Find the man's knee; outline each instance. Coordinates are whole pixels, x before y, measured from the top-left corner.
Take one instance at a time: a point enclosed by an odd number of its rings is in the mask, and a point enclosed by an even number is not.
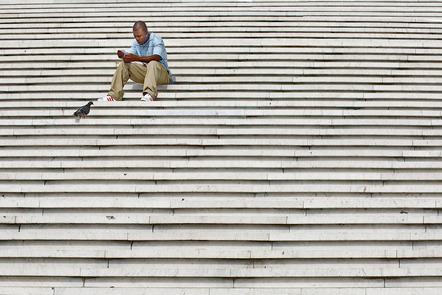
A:
[[[117,71],[124,72],[128,72],[128,65],[124,62],[120,62],[118,66],[117,67]]]
[[[148,70],[151,69],[159,69],[161,67],[161,63],[157,61],[151,61],[147,64],[147,68]]]

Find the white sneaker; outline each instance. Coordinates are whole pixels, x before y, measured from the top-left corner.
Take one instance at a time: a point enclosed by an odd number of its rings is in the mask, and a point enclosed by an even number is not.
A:
[[[115,100],[112,96],[108,95],[107,95],[103,97],[98,99],[97,101],[115,101]]]
[[[146,93],[141,99],[141,101],[153,101],[153,99],[150,94]]]

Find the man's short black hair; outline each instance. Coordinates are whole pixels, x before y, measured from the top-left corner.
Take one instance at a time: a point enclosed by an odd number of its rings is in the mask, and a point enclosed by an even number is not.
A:
[[[133,26],[133,31],[137,31],[137,30],[141,29],[144,31],[142,32],[147,32],[147,28],[146,24],[142,21],[137,21]]]

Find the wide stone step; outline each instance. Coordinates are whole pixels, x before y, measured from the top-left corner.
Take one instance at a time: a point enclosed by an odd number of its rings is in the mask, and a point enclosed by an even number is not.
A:
[[[253,194],[241,194],[241,198],[236,194],[227,194],[209,193],[198,196],[186,194],[158,194],[146,192],[148,193],[103,193],[99,195],[89,193],[64,193],[62,197],[45,193],[25,197],[25,194],[16,194],[10,193],[2,195],[2,208],[43,209],[107,209],[111,208],[126,209],[193,209],[197,208],[204,209],[290,209],[358,209],[362,208],[371,209],[393,209],[402,208],[404,213],[411,209],[433,209],[441,207],[442,201],[433,195],[393,194],[363,196],[359,194],[335,194],[329,193],[325,195],[319,194],[315,195],[306,193],[295,196],[281,193]],[[102,201],[105,196],[106,202]]]
[[[437,194],[442,192],[442,186],[439,184],[362,184],[297,184],[247,184],[213,182],[212,183],[170,184],[156,183],[148,184],[141,183],[131,184],[122,184],[116,183],[106,184],[99,182],[94,184],[77,182],[73,184],[47,183],[46,185],[38,184],[25,184],[13,187],[4,183],[0,184],[0,190],[5,193],[125,193],[145,193],[147,192],[156,193],[235,193],[239,194],[244,193],[258,194],[273,193],[345,193],[386,194],[393,193],[414,194],[422,193]]]
[[[430,101],[381,101],[347,100],[343,101],[339,100],[327,101],[323,101],[319,104],[315,101],[304,100],[298,101],[241,101],[243,100],[229,101],[218,100],[214,101],[157,101],[153,104],[147,104],[143,102],[133,102],[121,101],[110,103],[94,102],[93,108],[99,107],[106,108],[115,108],[120,109],[130,115],[130,111],[134,109],[150,109],[163,108],[169,110],[186,110],[190,108],[201,109],[241,109],[262,109],[266,110],[285,109],[313,109],[317,110],[324,109],[386,109],[411,109],[415,110],[424,109],[437,110],[442,109],[442,101],[438,100]],[[13,109],[30,110],[47,109],[45,110],[72,108],[73,111],[79,106],[77,101],[67,101],[59,100],[47,102],[43,101],[29,101],[6,101],[2,102],[2,110]]]
[[[383,110],[342,110],[336,109],[332,110],[320,109],[292,109],[288,108],[275,110],[229,109],[209,109],[205,110],[195,109],[177,110],[157,109],[148,108],[143,110],[133,109],[129,112],[116,109],[106,108],[104,109],[93,107],[90,117],[108,116],[113,117],[121,116],[126,117],[132,116],[135,117],[139,116],[154,117],[189,117],[193,118],[202,117],[267,117],[275,118],[282,117],[343,117],[347,118],[358,117],[390,117],[388,118],[401,117],[436,118],[441,118],[442,114],[442,110]],[[66,109],[50,110],[45,109],[19,110],[0,110],[0,117],[54,117],[52,118],[73,116],[74,107],[68,114]]]
[[[229,42],[232,47],[279,47],[283,46],[318,47],[347,47],[351,48],[355,47],[398,48],[412,47],[418,49],[435,49],[440,47],[442,41],[438,40],[429,40],[423,39],[418,41],[414,40],[374,39],[355,39],[351,38],[341,39],[343,38],[329,39],[319,38],[315,39],[305,38],[266,38],[265,40],[258,38],[229,38]],[[2,45],[3,49],[8,49],[15,48],[19,49],[56,48],[97,48],[101,47],[108,48],[125,48],[129,46],[128,42],[130,37],[127,39],[119,39],[113,40],[109,39],[91,40],[72,40],[72,39],[61,42],[52,39],[36,42],[29,40],[24,40],[20,42],[9,40],[2,41]],[[182,39],[170,39],[166,40],[167,47],[196,47],[225,46],[225,40],[221,39],[199,39],[196,45],[195,40],[184,38]]]
[[[312,137],[316,136],[343,137],[355,136],[362,137],[383,137],[387,136],[390,138],[401,137],[414,138],[419,139],[423,137],[440,137],[440,131],[438,128],[426,130],[422,130],[399,128],[392,130],[385,127],[372,128],[368,126],[365,128],[331,128],[306,129],[301,126],[294,127],[291,129],[274,126],[246,128],[236,128],[220,127],[216,126],[198,129],[186,128],[179,128],[172,126],[163,126],[165,127],[153,126],[148,129],[136,128],[123,128],[117,126],[113,128],[88,128],[88,126],[76,129],[67,127],[61,128],[33,129],[31,125],[24,129],[0,129],[0,136],[52,136],[72,136],[74,137],[81,136],[185,136],[194,137],[201,136],[288,136],[295,136]],[[389,150],[381,150],[377,152],[376,156],[384,156],[388,154]],[[347,150],[345,155],[349,157],[355,157],[355,152]],[[23,157],[23,155],[28,155],[18,151],[10,156]],[[401,153],[394,151],[392,155],[397,156],[405,156],[405,153]],[[274,156],[287,156],[288,150],[282,154],[275,153]],[[315,152],[311,152],[305,155],[315,156],[319,154]],[[47,154],[53,154],[58,152],[48,149]],[[436,156],[440,156],[440,152],[438,153],[433,151],[432,155]],[[5,155],[6,150],[0,150],[0,155]],[[336,151],[336,155],[342,155],[341,151]],[[235,150],[230,150],[233,156],[235,156]],[[31,155],[37,151],[28,151]],[[272,156],[270,150],[267,156]],[[419,156],[419,150],[414,155]],[[123,149],[122,154],[127,154]],[[240,156],[248,156],[245,153]],[[302,152],[296,155],[302,156]],[[333,156],[330,152],[327,156]],[[97,156],[103,155],[98,152]],[[172,156],[175,151],[171,151]],[[412,154],[408,152],[408,157]],[[144,154],[144,156],[149,156],[149,154]]]
[[[121,210],[101,212],[82,212],[67,210],[62,212],[47,210],[40,214],[41,210],[22,212],[14,210],[0,210],[0,224],[37,224],[41,225],[48,224],[92,224],[163,225],[211,224],[220,225],[235,225],[239,224],[248,225],[332,225],[384,224],[442,225],[442,217],[437,215],[437,211],[419,212],[403,211],[399,210],[391,212],[384,211],[366,211],[358,212],[354,210],[349,212],[313,211],[272,212],[273,210],[258,212],[249,212],[245,210],[231,211],[225,210],[212,212],[208,211],[189,210],[183,213],[179,211],[167,212],[150,212],[146,210],[135,212]]]
[[[405,287],[401,288],[383,288],[379,287],[366,289],[364,286],[358,287],[352,287],[328,288],[325,292],[323,287],[317,288],[310,287],[268,288],[264,286],[259,288],[251,287],[247,284],[242,288],[241,280],[235,279],[237,285],[239,281],[240,287],[235,288],[223,287],[204,288],[200,287],[194,288],[186,287],[167,288],[163,287],[158,288],[146,287],[135,288],[133,287],[113,287],[110,283],[105,284],[108,289],[110,285],[112,289],[112,294],[119,295],[123,295],[128,293],[136,295],[143,295],[147,294],[156,295],[178,295],[182,294],[195,295],[223,295],[227,294],[236,295],[245,295],[253,292],[257,295],[278,295],[301,294],[301,292],[307,294],[313,294],[322,293],[325,295],[392,295],[407,293],[421,295],[437,295],[441,292],[442,288],[438,287],[409,288]],[[106,294],[107,290],[101,289],[105,286],[100,287],[93,287],[83,288],[79,287],[61,288],[56,288],[58,293],[64,295],[101,295]],[[49,295],[53,294],[52,288],[39,287],[34,289],[30,288],[20,288],[8,287],[4,290],[12,295],[22,295],[22,292],[31,291],[36,295]],[[375,286],[381,286],[380,282]],[[231,284],[233,287],[233,280]]]
[[[305,38],[309,37],[314,38],[372,38],[377,40],[382,39],[394,40],[395,39],[422,40],[420,39],[433,40],[439,40],[441,32],[435,32],[432,34],[426,33],[422,33],[388,32],[383,33],[375,32],[342,32],[338,33],[332,32],[277,32],[211,32],[203,33],[181,32],[177,33],[169,32],[165,32],[161,34],[163,38],[172,39],[184,38],[195,39],[203,38],[208,39],[248,38]],[[64,33],[50,33],[52,38],[60,40],[71,40],[72,38],[85,40],[89,39],[94,40],[106,38],[115,39],[126,39],[128,34],[125,32],[123,33],[90,33],[86,34],[82,33],[70,33],[72,34]],[[31,39],[31,35],[34,40],[48,40],[48,34],[42,34],[34,33],[34,34],[15,36],[14,35],[8,36],[8,40],[16,40]]]
[[[309,139],[265,138],[257,139],[254,137],[249,138],[241,137],[238,138],[230,137],[215,139],[208,137],[188,138],[190,137],[176,138],[134,138],[126,138],[122,136],[113,136],[110,138],[88,138],[84,136],[64,138],[38,138],[0,139],[0,144],[5,147],[18,147],[41,146],[53,147],[56,146],[156,146],[199,146],[203,147],[228,146],[269,146],[306,147],[348,147],[417,147],[442,147],[442,140],[438,139],[434,140],[420,139],[374,139],[367,138],[359,139]]]
[[[351,182],[358,181],[382,181],[397,182],[414,181],[415,183],[422,182],[440,181],[442,178],[442,172],[428,172],[420,171],[403,173],[363,172],[341,172],[335,171],[331,176],[329,172],[319,172],[285,171],[284,173],[268,172],[250,172],[246,171],[242,172],[216,172],[212,171],[198,172],[133,172],[126,168],[124,172],[114,171],[94,171],[72,172],[66,171],[62,173],[52,172],[8,172],[4,171],[0,174],[1,180],[16,181],[36,181],[40,180],[49,181],[75,181],[79,180],[90,181],[102,180],[125,181],[205,181],[213,180],[226,181],[238,180],[236,181],[277,181],[284,182],[307,181],[328,181],[326,182],[341,181]],[[15,169],[21,168],[18,165]]]
[[[440,127],[442,124],[442,119],[418,119],[414,118],[406,119],[400,117],[396,118],[351,118],[347,119],[343,118],[276,118],[269,117],[264,120],[257,118],[229,118],[229,119],[213,117],[199,118],[190,117],[186,118],[179,117],[172,120],[169,118],[144,118],[140,116],[132,118],[129,115],[124,118],[105,117],[96,119],[92,116],[82,119],[76,119],[69,113],[65,117],[55,118],[42,118],[14,119],[0,118],[0,126],[71,126],[74,124],[79,124],[77,126],[155,126],[163,126],[167,125],[174,126],[255,126],[278,126],[282,127],[301,126],[317,127],[326,126],[354,127],[359,126],[392,126],[397,127],[412,126],[421,128],[424,127]]]
[[[265,268],[256,261],[254,264],[228,261],[224,262],[226,269],[217,268],[217,264],[188,265],[172,261],[166,265],[147,261],[143,265],[131,263],[124,260],[109,264],[105,261],[94,262],[86,260],[74,265],[68,262],[48,263],[44,261],[35,261],[10,264],[0,262],[5,266],[0,269],[0,274],[5,274],[35,277],[38,272],[47,276],[64,277],[77,277],[81,276],[94,277],[121,277],[125,276],[140,277],[196,277],[205,278],[209,277],[242,278],[254,277],[261,278],[278,276],[286,278],[321,277],[402,277],[409,275],[420,276],[435,276],[440,275],[440,270],[434,265],[423,263],[415,265],[412,261],[401,261],[401,267],[396,263],[381,261],[377,262],[371,261],[368,265],[362,265],[368,261],[349,261],[349,266],[331,262],[325,262],[314,265],[303,265],[306,261],[300,260],[297,264],[293,263],[290,269],[286,269],[283,265],[270,265]]]
[[[331,91],[292,91],[288,92],[278,91],[275,92],[261,91],[258,88],[254,91],[206,91],[196,92],[180,91],[182,92],[164,91],[160,92],[158,100],[171,100],[175,101],[180,100],[192,101],[199,100],[222,100],[227,101],[244,100],[248,99],[254,102],[262,100],[278,100],[282,101],[305,100],[313,100],[317,101],[330,100],[408,100],[418,100],[431,101],[440,99],[440,94],[436,92],[405,92],[401,91],[393,92],[379,92]],[[10,101],[17,100],[26,100],[30,101],[35,100],[43,101],[64,100],[68,101],[79,100],[96,100],[104,96],[108,90],[104,91],[100,91],[84,92],[73,89],[64,89],[63,91],[55,92],[34,92],[30,93],[14,92],[9,93],[6,97],[0,96],[0,100],[6,100]],[[126,100],[131,100],[140,101],[141,91],[137,90],[135,91],[127,91],[124,98]]]
[[[159,258],[176,259],[180,258],[191,259],[287,259],[303,259],[310,258],[333,259],[340,258],[347,259],[351,258],[368,259],[398,258],[403,259],[412,258],[441,257],[441,251],[424,246],[412,250],[411,243],[395,242],[384,243],[381,248],[370,242],[370,250],[360,242],[336,243],[335,247],[320,243],[310,243],[307,247],[300,243],[287,244],[274,242],[272,250],[270,243],[263,242],[259,243],[203,242],[134,242],[130,243],[126,242],[97,242],[93,243],[89,242],[65,243],[61,241],[56,243],[38,242],[27,243],[23,246],[17,249],[20,242],[10,242],[0,250],[0,258],[75,258],[82,259],[86,258],[105,259],[152,259]],[[225,250],[224,247],[231,247]]]
[[[316,241],[327,242],[364,241],[380,242],[391,241],[428,241],[441,239],[441,225],[435,225],[364,225],[251,225],[229,225],[227,229],[225,225],[83,225],[62,225],[58,224],[48,225],[0,225],[0,241],[69,241],[73,240],[82,241],[201,241],[219,241],[290,242],[309,242]],[[440,276],[436,273],[429,275],[423,272],[414,276]],[[3,273],[7,274],[9,270],[2,268]],[[226,272],[229,268],[222,267]],[[428,260],[432,262],[436,260]]]

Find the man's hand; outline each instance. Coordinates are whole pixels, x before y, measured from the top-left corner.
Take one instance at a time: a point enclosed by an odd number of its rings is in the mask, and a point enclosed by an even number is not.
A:
[[[145,57],[141,57],[130,53],[128,53],[123,50],[118,50],[117,53],[118,57],[124,61],[124,62],[129,63],[136,61],[146,63],[146,64],[150,62],[151,61],[159,61],[161,60],[161,56],[159,55],[154,55]]]
[[[140,60],[138,59],[140,58],[136,55],[129,53],[127,54],[122,58],[124,62],[128,63],[132,62]]]
[[[118,57],[124,61],[124,62],[129,63],[135,61],[139,61],[139,56],[129,53],[128,53],[123,50],[118,50],[117,53]]]
[[[126,54],[126,52],[121,50],[119,50],[118,49],[117,54],[120,59],[124,59],[123,58]]]

